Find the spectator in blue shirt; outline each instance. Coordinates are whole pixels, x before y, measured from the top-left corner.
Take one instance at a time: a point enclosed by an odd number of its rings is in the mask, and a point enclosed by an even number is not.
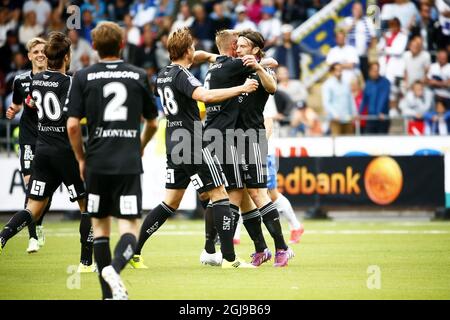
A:
[[[327,80],[322,87],[322,92],[323,104],[330,122],[330,130],[332,135],[352,134],[354,132],[352,121],[357,113],[356,106],[349,86],[342,78],[342,64],[336,63],[331,65],[330,69],[331,75]]]
[[[372,117],[367,122],[364,133],[371,134],[384,134],[388,133],[390,122],[387,118],[389,113],[389,106],[390,84],[389,80],[382,76],[381,77],[379,72],[380,68],[379,64],[376,62],[369,65],[369,78],[364,89],[363,98],[359,110],[361,115],[367,112],[367,115]]]

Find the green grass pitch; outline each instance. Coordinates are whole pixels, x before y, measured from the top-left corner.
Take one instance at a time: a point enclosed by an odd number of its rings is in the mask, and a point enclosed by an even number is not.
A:
[[[131,299],[197,299],[201,300],[218,299],[285,299],[289,300],[306,299],[450,299],[450,223],[440,222],[314,222],[306,221],[302,242],[292,246],[296,255],[287,268],[274,268],[271,261],[254,270],[244,269],[223,270],[219,268],[199,265],[199,255],[203,245],[203,222],[176,219],[168,221],[146,244],[143,253],[148,270],[134,270],[127,267],[122,274]],[[75,274],[79,259],[78,223],[74,222],[59,222],[45,221],[46,244],[38,253],[29,255],[25,251],[27,243],[27,230],[23,231],[9,242],[0,257],[0,299],[100,299],[100,292],[97,274]],[[241,245],[235,247],[239,256],[248,260],[253,248],[247,234],[243,229]],[[271,249],[274,244],[267,233],[266,239]],[[112,246],[117,240],[117,233],[113,233]]]

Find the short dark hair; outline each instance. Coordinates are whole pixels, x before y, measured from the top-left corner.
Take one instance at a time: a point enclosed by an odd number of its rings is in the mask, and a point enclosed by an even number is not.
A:
[[[71,41],[64,33],[60,32],[51,32],[49,35],[48,40],[44,47],[44,53],[47,58],[48,62],[48,68],[53,69],[60,69],[62,66],[66,55],[70,54]]]
[[[337,63],[333,63],[330,67],[330,72],[334,72],[337,66],[341,66],[341,63],[335,62]]]

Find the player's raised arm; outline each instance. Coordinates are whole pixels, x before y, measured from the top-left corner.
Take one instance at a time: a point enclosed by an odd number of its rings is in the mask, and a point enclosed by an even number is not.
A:
[[[214,103],[223,101],[239,95],[243,93],[248,93],[252,92],[256,90],[258,86],[258,81],[251,79],[247,79],[243,85],[229,88],[208,90],[202,87],[199,87],[194,90],[192,97],[195,100],[201,101],[205,103]]]
[[[212,63],[216,62],[216,60],[218,56],[219,55],[211,53],[201,50],[196,50],[194,53],[194,63],[196,64],[203,63],[207,62]]]
[[[257,73],[260,78],[261,82],[263,86],[267,92],[272,94],[275,93],[275,92],[277,88],[277,84],[276,79],[273,73],[274,72],[270,72],[264,68],[261,64],[257,62],[255,56],[251,55],[247,55],[242,58],[245,66],[248,66],[254,69]]]

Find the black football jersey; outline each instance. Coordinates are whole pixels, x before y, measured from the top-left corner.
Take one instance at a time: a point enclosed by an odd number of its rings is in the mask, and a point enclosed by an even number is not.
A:
[[[156,89],[167,118],[166,135],[166,153],[170,154],[174,146],[178,144],[178,140],[172,142],[172,137],[175,137],[174,132],[178,129],[183,129],[189,131],[192,151],[194,150],[194,141],[202,141],[202,127],[197,101],[191,98],[194,91],[197,87],[202,86],[201,82],[197,79],[185,68],[179,65],[171,64],[160,71],[158,75]]]
[[[205,88],[210,89],[215,89],[228,88],[241,85],[245,82],[246,78],[253,72],[251,68],[244,66],[242,60],[226,56],[219,56],[214,64],[211,65],[205,78]],[[238,118],[240,105],[243,100],[243,95],[218,103],[206,104],[206,114],[205,129],[217,129],[225,133],[227,129],[234,129]]]
[[[43,152],[47,154],[51,154],[58,155],[65,151],[71,151],[71,146],[68,137],[66,127],[66,116],[63,111],[64,106],[71,83],[71,77],[56,71],[47,70],[33,76],[30,90],[38,116],[38,136],[36,146],[36,152]]]
[[[265,106],[269,96],[269,93],[265,89],[262,84],[260,79],[256,72],[249,77],[256,80],[260,83],[257,90],[249,94],[245,95],[243,101],[241,105],[240,111],[236,127],[244,130],[253,129],[257,130],[260,129],[265,129],[264,122],[264,118],[263,114]],[[268,68],[265,69],[270,73],[273,74],[272,70]]]
[[[88,170],[95,173],[113,175],[138,174],[143,172],[140,150],[141,146],[140,137],[142,116],[147,119],[153,119],[157,117],[157,111],[154,99],[150,89],[146,72],[142,69],[119,60],[117,61],[103,61],[81,70],[74,75],[73,83],[66,106],[68,117],[87,118],[87,123],[89,135],[86,153],[86,165]]]
[[[13,95],[12,99],[13,103],[18,105],[22,104],[23,112],[21,116],[20,123],[19,144],[35,145],[37,140],[38,132],[37,128],[38,122],[37,109],[29,106],[25,104],[25,100],[30,93],[30,88],[33,76],[32,71],[28,71],[16,76],[13,83]]]

